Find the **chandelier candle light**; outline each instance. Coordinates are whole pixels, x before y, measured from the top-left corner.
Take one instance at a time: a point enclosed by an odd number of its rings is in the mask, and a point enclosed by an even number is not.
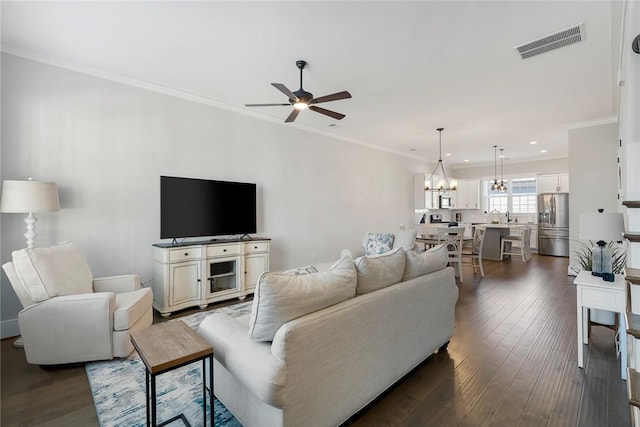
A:
[[[450,183],[444,169],[442,157],[442,144],[441,135],[444,128],[436,128],[439,133],[439,159],[425,186],[425,191],[435,191],[439,192],[444,191],[451,191],[456,190],[457,186],[455,182]],[[433,184],[434,176],[437,178],[440,176],[435,174],[439,169],[441,170],[442,178],[434,188]]]

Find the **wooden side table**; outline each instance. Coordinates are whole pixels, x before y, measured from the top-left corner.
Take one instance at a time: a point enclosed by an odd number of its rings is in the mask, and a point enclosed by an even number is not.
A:
[[[600,277],[592,276],[590,271],[581,271],[573,282],[577,288],[577,328],[578,350],[578,366],[583,369],[584,363],[584,359],[583,344],[588,344],[588,315],[587,310],[590,308],[611,311],[618,313],[619,319],[618,325],[624,325],[624,314],[626,310],[626,283],[623,275],[615,274],[615,282],[606,282]],[[627,336],[626,331],[618,331],[621,369],[621,378],[627,380]]]
[[[145,366],[147,419],[147,426],[163,426],[181,418],[185,425],[190,425],[183,413],[161,423],[157,423],[156,412],[156,376],[191,363],[202,360],[203,422],[203,426],[207,425],[206,409],[207,405],[207,391],[205,377],[207,358],[210,364],[209,377],[210,426],[214,426],[213,358],[213,348],[199,335],[182,321],[174,321],[153,325],[149,328],[131,333],[131,340]]]

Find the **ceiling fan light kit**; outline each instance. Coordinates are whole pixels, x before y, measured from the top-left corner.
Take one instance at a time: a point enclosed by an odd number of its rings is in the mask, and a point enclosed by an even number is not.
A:
[[[437,130],[439,133],[439,159],[428,180],[425,184],[425,191],[433,191],[442,192],[453,191],[457,189],[456,182],[450,183],[448,178],[444,169],[442,157],[442,146],[441,135],[444,128],[438,128]],[[442,178],[435,187],[433,184],[433,178],[440,176],[436,174],[439,168],[440,169]]]
[[[290,114],[285,120],[285,123],[293,122],[297,117],[301,110],[307,109],[327,116],[339,120],[343,119],[345,115],[340,113],[316,106],[315,104],[351,98],[351,94],[346,91],[339,92],[332,94],[314,98],[312,93],[308,92],[303,89],[303,70],[308,63],[303,60],[299,60],[295,62],[297,67],[300,71],[300,89],[292,92],[283,84],[279,83],[270,83],[277,89],[288,97],[288,103],[256,104],[245,104],[246,107],[283,106],[293,106],[294,110]]]

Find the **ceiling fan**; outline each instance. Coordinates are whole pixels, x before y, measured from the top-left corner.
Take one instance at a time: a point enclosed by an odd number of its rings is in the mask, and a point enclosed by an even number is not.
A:
[[[279,83],[272,83],[270,84],[290,98],[288,103],[256,104],[245,104],[246,107],[281,106],[288,106],[292,105],[294,109],[286,119],[285,122],[293,122],[301,111],[307,108],[318,113],[340,120],[346,116],[340,113],[319,107],[315,105],[321,103],[344,99],[351,98],[351,93],[344,91],[316,98],[310,93],[302,89],[302,76],[303,70],[307,63],[303,60],[299,60],[295,62],[297,67],[300,71],[300,89],[292,92],[283,84]]]

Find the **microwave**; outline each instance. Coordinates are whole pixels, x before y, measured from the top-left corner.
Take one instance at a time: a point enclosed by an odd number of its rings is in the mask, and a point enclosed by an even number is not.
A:
[[[443,195],[439,196],[439,208],[441,209],[445,209],[452,208],[452,200],[451,196],[441,196]]]

